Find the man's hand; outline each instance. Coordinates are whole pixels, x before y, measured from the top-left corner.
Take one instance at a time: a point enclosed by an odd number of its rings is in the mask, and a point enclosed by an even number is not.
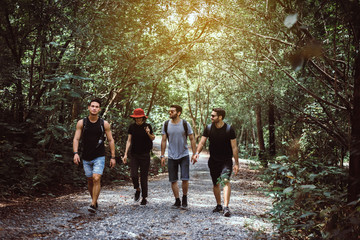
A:
[[[162,157],[161,160],[161,166],[164,167],[165,167],[165,157]]]
[[[74,159],[73,160],[76,165],[79,165],[80,161],[80,157],[79,154],[75,153],[77,154],[74,154]]]
[[[236,176],[239,170],[239,164],[235,164],[233,167],[233,171],[235,174]]]
[[[123,163],[126,164],[127,162],[127,155],[123,155],[125,156],[122,158]]]
[[[192,163],[194,164],[198,161],[199,155],[200,154],[193,154],[191,160]]]
[[[147,134],[150,134],[150,128],[147,126],[145,127],[144,128]]]
[[[116,162],[115,158],[111,158],[113,159],[110,159],[110,167],[113,168],[115,167],[116,163]]]

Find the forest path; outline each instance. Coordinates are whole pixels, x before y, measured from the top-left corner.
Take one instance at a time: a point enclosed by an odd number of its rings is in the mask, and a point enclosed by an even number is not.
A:
[[[0,239],[273,239],[271,225],[267,222],[265,212],[271,208],[271,199],[260,193],[257,189],[262,183],[256,179],[257,172],[249,168],[249,161],[240,160],[240,170],[237,176],[232,175],[232,191],[230,205],[232,216],[228,218],[219,213],[212,213],[212,209],[216,204],[212,191],[212,185],[207,165],[208,154],[201,154],[199,161],[190,167],[191,177],[188,196],[189,206],[187,210],[170,208],[174,201],[167,173],[161,174],[149,180],[149,191],[148,204],[140,207],[139,202],[133,202],[134,189],[130,183],[122,186],[111,185],[103,187],[99,199],[99,209],[96,214],[90,214],[87,210],[90,198],[87,191],[49,199],[38,199],[34,201],[29,201],[4,205],[0,205],[1,212],[0,229]],[[155,149],[159,147],[159,138],[154,144]]]

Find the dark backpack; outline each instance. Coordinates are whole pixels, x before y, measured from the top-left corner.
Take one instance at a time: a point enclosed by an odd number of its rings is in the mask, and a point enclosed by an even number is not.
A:
[[[102,133],[99,140],[98,139],[98,144],[96,145],[96,149],[97,148],[103,143],[105,139],[104,134],[105,133],[104,128],[104,119],[100,118],[100,125]],[[83,124],[82,133],[81,137],[82,137],[86,129],[87,129],[88,119],[86,116],[84,119],[83,117]]]
[[[226,129],[226,135],[230,141],[230,131],[231,125],[227,124]],[[208,133],[209,133],[209,138],[210,136],[212,126],[212,124],[208,124],[206,128]]]
[[[186,138],[188,135],[188,130],[187,121],[183,119],[183,126],[185,133]],[[164,130],[166,134],[168,141],[169,139],[169,137],[167,132],[168,126],[170,120],[166,120],[168,121],[165,121],[164,126]]]

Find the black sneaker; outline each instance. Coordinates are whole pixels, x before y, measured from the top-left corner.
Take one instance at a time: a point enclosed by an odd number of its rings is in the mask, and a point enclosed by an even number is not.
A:
[[[91,205],[88,207],[88,211],[92,213],[96,213],[97,208],[95,207],[97,206]]]
[[[183,208],[187,208],[188,206],[187,201],[187,197],[185,194],[182,198],[182,206]]]
[[[176,200],[174,204],[171,206],[174,208],[179,208],[181,206],[181,202],[179,198],[176,198]]]
[[[222,205],[218,205],[213,209],[213,213],[217,212],[221,212],[223,210]]]
[[[98,203],[96,201],[95,208],[96,209],[98,209]]]
[[[134,201],[139,201],[140,197],[140,191],[136,190],[138,191],[135,192]]]
[[[224,211],[223,215],[226,217],[230,217],[231,213],[230,212],[229,207],[224,207]]]
[[[143,198],[140,204],[141,205],[146,205],[147,203],[147,202],[146,198]]]

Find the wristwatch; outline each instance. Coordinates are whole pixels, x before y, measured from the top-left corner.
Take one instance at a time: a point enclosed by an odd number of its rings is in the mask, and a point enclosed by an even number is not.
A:
[[[77,152],[73,152],[74,155],[79,153]]]
[[[115,156],[113,156],[109,159],[116,159]]]
[[[166,156],[162,155],[161,154],[160,158],[164,158]]]

